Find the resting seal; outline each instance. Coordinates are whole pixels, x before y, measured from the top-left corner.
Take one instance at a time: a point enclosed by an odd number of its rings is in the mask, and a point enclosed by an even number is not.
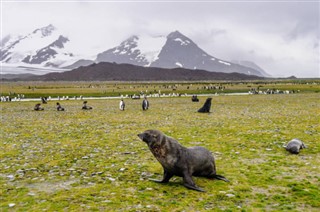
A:
[[[183,147],[179,142],[172,138],[167,136],[161,132],[157,130],[147,130],[137,136],[147,144],[152,153],[162,166],[164,170],[164,175],[162,181],[156,180],[152,180],[160,183],[167,183],[174,175],[178,176],[183,177],[183,182],[185,187],[199,191],[204,191],[204,190],[196,186],[191,176],[201,176],[213,179],[213,178],[229,182],[225,177],[216,174],[216,170],[214,158],[211,152],[203,147],[198,146],[189,148]]]
[[[289,141],[287,145],[283,147],[286,149],[286,150],[293,154],[299,154],[300,149],[306,148],[305,144],[300,140],[298,139],[291,139],[293,140]]]
[[[209,113],[210,111],[211,106],[211,102],[212,98],[207,98],[205,103],[204,103],[203,107],[198,110],[198,112],[205,113]]]

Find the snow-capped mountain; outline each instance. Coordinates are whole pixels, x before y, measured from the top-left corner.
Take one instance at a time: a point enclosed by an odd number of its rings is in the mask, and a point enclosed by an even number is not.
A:
[[[175,31],[166,36],[160,35],[156,36],[144,35],[135,35],[120,43],[120,45],[99,53],[87,50],[92,55],[87,55],[77,49],[81,44],[75,44],[74,41],[66,36],[54,26],[51,24],[45,27],[37,29],[27,35],[9,36],[4,37],[1,41],[0,51],[1,55],[0,59],[3,69],[6,67],[7,73],[12,73],[12,70],[21,73],[35,73],[41,72],[44,73],[52,71],[63,71],[66,69],[73,69],[82,66],[87,66],[93,63],[106,62],[124,63],[148,67],[173,68],[182,67],[180,68],[203,70],[228,73],[235,72],[251,75],[264,76],[270,76],[257,66],[250,66],[235,62],[235,63],[213,57],[200,48],[196,43],[178,31]],[[23,67],[28,69],[18,70],[14,67]]]
[[[158,36],[154,37],[150,36],[133,36],[122,42],[119,46],[113,48],[99,54],[97,56],[96,62],[107,62],[126,63],[135,65],[146,66],[150,66],[151,63],[156,60],[162,48],[166,41],[165,36]]]
[[[135,65],[155,67],[166,68],[173,68],[180,67],[190,69],[197,69],[218,72],[230,73],[235,72],[251,75],[264,76],[264,74],[253,68],[230,62],[216,58],[210,55],[197,46],[192,40],[182,34],[178,30],[169,34],[166,38],[163,36],[155,37],[146,39],[146,37],[133,36],[123,42],[118,46],[101,53],[97,57],[96,62],[107,62],[126,63]]]
[[[54,67],[58,67],[62,65],[68,61],[73,60],[73,62],[80,58],[73,58],[73,53],[67,50],[66,46],[70,40],[65,36],[61,35],[57,28],[50,24],[48,26],[34,30],[33,32],[28,34],[24,36],[8,36],[1,40],[1,48],[0,52],[1,54],[0,61],[4,64],[10,66],[14,65],[19,66],[27,66],[29,65],[39,67],[47,66]]]
[[[22,62],[32,64],[41,64],[45,62],[46,67],[48,65],[56,66],[56,64],[48,62],[51,58],[55,58],[59,51],[59,49],[63,49],[64,48],[64,44],[69,41],[69,39],[61,35],[60,34],[59,38],[52,43],[45,47],[37,51],[36,52],[34,55],[29,55],[22,60]],[[65,53],[63,54],[71,57],[73,56],[72,53]]]

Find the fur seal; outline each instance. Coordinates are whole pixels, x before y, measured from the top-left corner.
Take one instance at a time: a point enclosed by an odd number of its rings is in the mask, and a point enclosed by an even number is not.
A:
[[[36,111],[41,111],[45,109],[43,108],[42,108],[40,103],[37,103],[34,107],[35,112]]]
[[[298,139],[291,139],[293,140],[289,141],[287,145],[283,147],[286,149],[286,150],[293,154],[299,154],[300,149],[306,148],[305,144],[300,140]]]
[[[179,142],[157,130],[147,130],[137,136],[147,144],[150,150],[155,157],[160,163],[164,170],[163,180],[152,180],[160,183],[167,183],[174,175],[178,176],[183,177],[183,182],[185,187],[198,191],[204,192],[204,190],[198,187],[194,182],[191,176],[200,176],[215,179],[223,180],[229,183],[229,180],[222,176],[216,174],[216,168],[214,158],[211,152],[205,148],[199,146],[187,148],[181,145]]]
[[[204,103],[203,107],[198,110],[198,112],[205,113],[209,113],[210,111],[211,106],[211,102],[212,98],[207,98],[205,103]]]
[[[197,95],[193,95],[192,98],[192,102],[199,102],[199,98],[198,100]]]

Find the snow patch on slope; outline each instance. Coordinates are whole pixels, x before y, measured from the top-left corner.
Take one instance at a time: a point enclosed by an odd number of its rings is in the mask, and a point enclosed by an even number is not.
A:
[[[191,42],[188,40],[183,41],[181,38],[175,38],[174,41],[180,42],[180,45],[186,46],[187,45]]]
[[[181,63],[177,62],[175,64],[180,67],[184,67],[183,66]]]
[[[219,60],[219,63],[223,63],[222,64],[230,66],[231,64],[227,62]]]
[[[164,36],[156,36],[140,35],[138,40],[137,41],[137,49],[139,49],[142,55],[145,57],[149,64],[146,66],[148,66],[154,61],[157,59],[160,52],[166,41],[166,37]]]

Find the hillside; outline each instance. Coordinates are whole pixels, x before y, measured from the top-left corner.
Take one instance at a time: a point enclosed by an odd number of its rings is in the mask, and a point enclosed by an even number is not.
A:
[[[239,80],[262,79],[261,77],[256,76],[252,75],[248,75],[237,73],[230,73],[210,72],[202,70],[194,70],[181,68],[167,69],[152,67],[145,67],[137,66],[129,64],[121,64],[102,62],[98,64],[94,64],[84,67],[80,67],[73,70],[60,73],[56,72],[51,73],[39,76],[35,76],[28,79],[32,80],[53,81],[183,81],[206,80]]]

